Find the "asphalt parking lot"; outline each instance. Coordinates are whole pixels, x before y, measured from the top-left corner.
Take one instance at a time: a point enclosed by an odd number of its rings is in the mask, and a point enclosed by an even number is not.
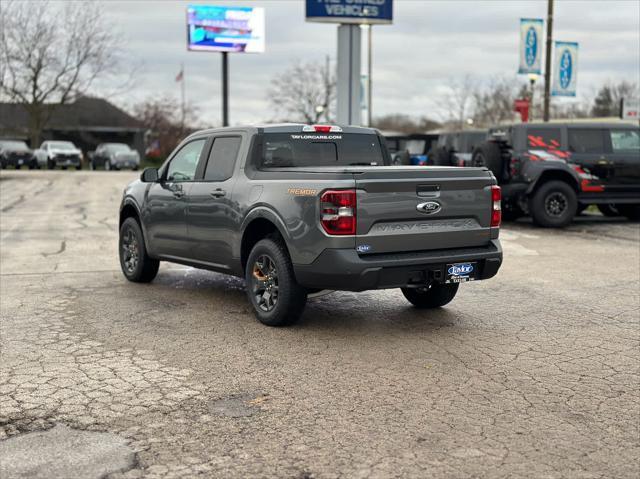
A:
[[[525,223],[507,224],[501,232],[506,262],[496,279],[463,286],[455,301],[441,310],[422,313],[411,308],[399,291],[336,293],[310,301],[300,324],[286,329],[266,328],[253,319],[240,280],[166,263],[150,285],[129,284],[120,273],[117,257],[117,211],[122,189],[135,172],[3,172],[0,176],[0,284],[2,320],[0,326],[0,477],[73,477],[73,467],[84,468],[78,477],[180,477],[201,475],[215,477],[363,478],[368,477],[597,477],[636,478],[640,472],[640,224],[593,215],[583,216],[567,230],[542,230]],[[45,459],[61,452],[37,450],[42,446],[68,445],[69,470],[50,469]]]

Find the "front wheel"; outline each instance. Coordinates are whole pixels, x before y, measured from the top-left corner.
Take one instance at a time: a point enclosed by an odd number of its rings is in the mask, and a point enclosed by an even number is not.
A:
[[[564,227],[571,223],[576,213],[578,205],[576,192],[570,185],[562,181],[549,181],[540,186],[530,199],[529,204],[530,213],[535,223],[540,226],[545,227],[552,227],[559,228]]]
[[[291,325],[298,321],[304,309],[307,299],[307,290],[297,283],[290,258],[285,246],[279,238],[268,238],[260,241],[254,246],[248,258],[245,270],[245,280],[247,294],[257,319],[264,324],[270,326],[286,326]]]
[[[129,281],[143,283],[151,282],[157,274],[159,267],[159,260],[154,259],[149,256],[146,250],[142,231],[136,219],[130,217],[125,220],[120,228],[119,247],[119,255],[122,272]]]
[[[452,301],[456,295],[459,287],[459,283],[445,284],[435,283],[424,287],[416,288],[400,288],[406,299],[416,307],[422,309],[442,307]]]

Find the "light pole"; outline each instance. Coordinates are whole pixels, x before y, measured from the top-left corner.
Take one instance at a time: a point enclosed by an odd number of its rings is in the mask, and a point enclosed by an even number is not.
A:
[[[543,118],[544,122],[549,122],[550,98],[551,65],[552,35],[553,37],[553,16],[554,0],[548,0],[547,25],[546,51],[545,66],[544,104]]]

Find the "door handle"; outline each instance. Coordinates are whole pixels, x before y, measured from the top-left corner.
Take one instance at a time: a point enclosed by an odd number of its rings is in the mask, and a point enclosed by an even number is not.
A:
[[[174,191],[173,194],[174,197],[179,199],[183,197],[184,196],[184,192],[180,191]]]
[[[221,189],[217,189],[213,191],[210,194],[212,197],[217,198],[226,196],[226,191],[225,191]]]

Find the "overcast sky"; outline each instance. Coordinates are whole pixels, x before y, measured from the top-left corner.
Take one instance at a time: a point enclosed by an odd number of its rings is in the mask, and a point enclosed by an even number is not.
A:
[[[295,60],[323,60],[328,54],[335,62],[337,25],[305,22],[303,0],[286,0],[232,1],[226,0],[221,2],[137,1],[103,1],[104,10],[123,37],[123,69],[138,67],[134,88],[114,99],[121,105],[130,105],[147,97],[165,95],[180,96],[180,87],[175,78],[184,62],[187,99],[198,107],[202,125],[220,125],[220,54],[186,51],[185,7],[190,3],[225,5],[260,6],[266,8],[266,52],[261,54],[230,54],[230,115],[232,124],[266,121],[275,117],[267,99],[267,89],[271,78]],[[373,32],[373,116],[396,113],[439,118],[442,114],[438,107],[439,101],[450,79],[470,74],[480,81],[496,76],[515,77],[518,64],[519,17],[546,18],[546,0],[535,1],[499,0],[490,1],[424,0],[395,0],[393,25],[375,26]],[[636,0],[608,1],[586,0],[556,0],[554,27],[554,39],[579,42],[578,94],[582,99],[592,96],[596,88],[605,82],[626,80],[640,83],[640,2]]]

